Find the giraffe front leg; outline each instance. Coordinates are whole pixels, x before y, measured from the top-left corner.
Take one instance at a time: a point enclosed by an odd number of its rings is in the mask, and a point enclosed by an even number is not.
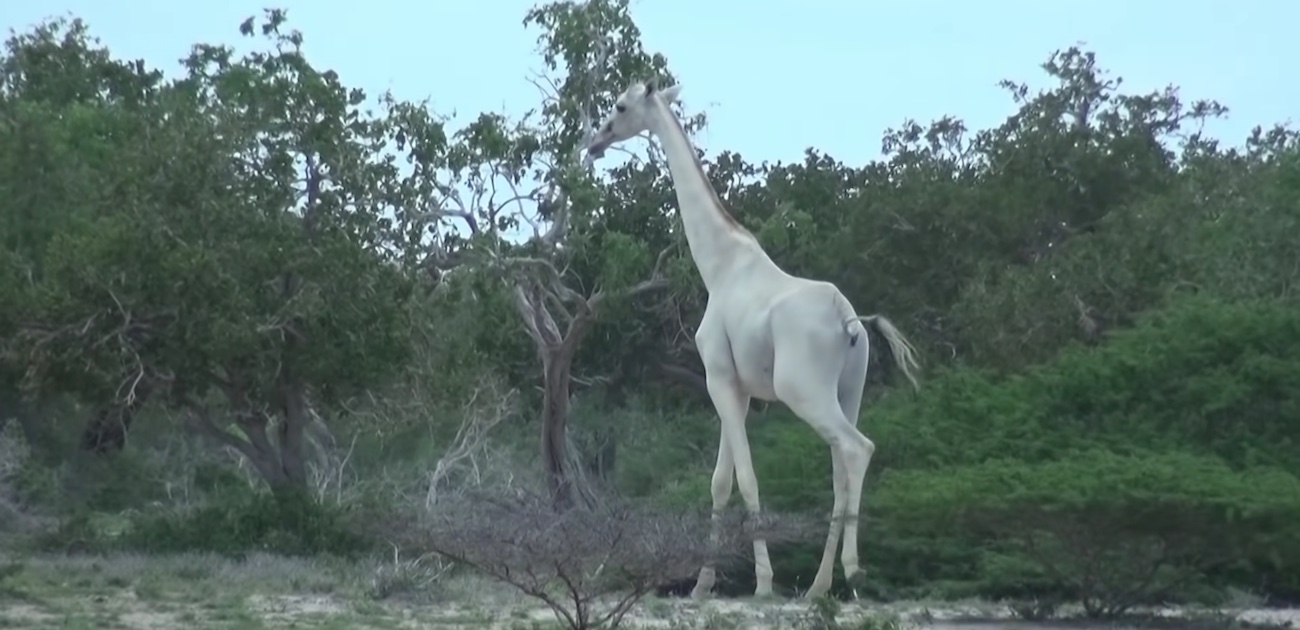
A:
[[[748,512],[754,517],[760,516],[761,510],[757,483],[746,433],[745,422],[750,398],[731,374],[725,377],[714,374],[706,376],[709,393],[719,414],[723,438],[726,442],[732,458],[736,480]],[[773,573],[765,540],[756,534],[753,543],[755,562],[756,597],[764,597],[772,595],[772,581]]]
[[[734,464],[725,434],[720,431],[718,455],[711,483],[712,517],[710,537],[710,553],[716,553],[722,532],[721,512],[729,501],[733,488]],[[691,593],[691,598],[700,599],[708,596],[715,583],[716,569],[714,556],[710,558],[701,568],[696,584]]]

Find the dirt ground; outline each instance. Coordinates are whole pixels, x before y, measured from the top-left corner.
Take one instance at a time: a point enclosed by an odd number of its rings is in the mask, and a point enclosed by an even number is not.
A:
[[[0,568],[17,561],[21,567],[6,577],[0,572],[0,628],[151,629],[241,628],[393,629],[398,628],[537,629],[558,627],[552,611],[500,585],[476,578],[434,579],[431,573],[416,571],[394,572],[378,564],[366,566],[258,555],[239,561],[196,555],[158,557],[118,555],[103,557],[70,557],[0,558]],[[792,629],[821,627],[805,601],[714,600],[705,602],[647,598],[625,619],[624,628]],[[973,603],[930,605],[915,603],[875,605],[844,604],[837,619],[843,628],[905,628],[1015,630],[1055,627],[1011,621],[1009,613],[996,605]],[[1216,614],[1223,628],[1232,619],[1281,627],[1300,627],[1300,610],[1240,610]],[[1203,628],[1210,615],[1169,610],[1162,614],[1197,618]],[[902,623],[896,626],[885,622],[890,617]]]

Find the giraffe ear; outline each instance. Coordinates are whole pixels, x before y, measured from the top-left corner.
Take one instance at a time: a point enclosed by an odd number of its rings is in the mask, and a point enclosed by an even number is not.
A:
[[[661,90],[662,97],[666,103],[672,104],[678,100],[682,88],[681,84],[676,84]]]

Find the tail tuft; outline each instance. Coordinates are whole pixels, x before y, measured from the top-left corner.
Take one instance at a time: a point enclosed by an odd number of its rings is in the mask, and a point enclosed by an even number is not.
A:
[[[912,370],[919,370],[919,364],[916,359],[916,350],[895,326],[884,315],[877,315],[855,316],[848,318],[844,321],[845,330],[850,336],[850,345],[855,345],[858,337],[857,332],[849,327],[852,322],[861,321],[873,327],[884,337],[895,360],[895,364],[912,384],[914,389],[919,391],[919,384]]]

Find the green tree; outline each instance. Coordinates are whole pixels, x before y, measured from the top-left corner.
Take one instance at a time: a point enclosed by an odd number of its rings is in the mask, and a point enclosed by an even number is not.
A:
[[[260,22],[251,18],[240,27],[245,36],[263,35],[271,48],[236,58],[229,47],[199,45],[185,61],[187,76],[161,86],[152,72],[107,74],[120,93],[139,94],[138,100],[58,103],[31,89],[6,101],[6,109],[42,118],[20,128],[34,140],[24,144],[6,141],[15,161],[30,161],[25,152],[49,155],[68,166],[44,176],[19,172],[4,185],[17,193],[6,217],[21,222],[49,206],[60,222],[44,240],[27,240],[7,252],[26,264],[26,282],[7,285],[18,297],[7,318],[18,329],[5,346],[6,356],[27,366],[23,385],[33,392],[67,392],[96,404],[131,407],[146,394],[183,414],[191,428],[244,454],[274,489],[302,488],[307,480],[306,451],[315,400],[327,404],[388,379],[408,357],[411,322],[420,226],[410,211],[430,204],[417,174],[402,176],[387,145],[399,140],[417,165],[435,161],[445,146],[440,125],[386,98],[388,117],[368,117],[360,108],[366,96],[306,62],[297,31],[284,32],[284,12],[270,9]],[[91,51],[82,29],[58,41],[45,25],[33,37],[12,42],[8,63],[32,86],[62,86],[102,73],[107,51]],[[69,63],[35,63],[49,58],[51,48]],[[73,191],[52,199],[48,190]]]
[[[446,199],[436,214],[466,223],[471,236],[450,246],[442,262],[445,292],[462,300],[486,300],[493,311],[510,304],[533,345],[541,368],[541,457],[549,486],[559,506],[591,500],[569,437],[568,416],[578,358],[601,315],[611,322],[598,349],[586,353],[592,371],[580,382],[609,382],[610,376],[596,372],[620,363],[620,343],[649,336],[651,317],[636,318],[636,304],[662,304],[673,272],[683,264],[661,205],[643,204],[639,190],[619,184],[629,181],[653,189],[665,176],[658,167],[633,165],[614,171],[615,182],[602,182],[593,173],[593,159],[581,151],[615,98],[630,82],[652,76],[670,78],[664,57],[645,52],[625,0],[593,0],[584,3],[558,2],[540,5],[528,12],[523,24],[542,28],[538,46],[546,69],[533,78],[543,103],[514,124],[497,115],[484,114],[453,136],[455,145],[440,184]],[[501,339],[499,329],[479,328],[485,344],[503,349],[515,341]],[[505,326],[499,313],[484,315]],[[516,235],[518,230],[531,231],[520,243]],[[628,327],[629,320],[642,326],[640,333]]]
[[[0,149],[5,177],[0,179],[0,195],[6,200],[0,218],[0,311],[0,338],[12,335],[21,317],[23,288],[46,269],[44,250],[63,226],[76,217],[93,213],[95,206],[81,200],[97,198],[104,182],[100,174],[113,167],[116,151],[133,143],[134,119],[157,92],[163,75],[136,62],[117,61],[89,35],[85,24],[79,20],[56,19],[7,39],[0,67],[0,131],[7,140]],[[22,361],[0,361],[0,406],[23,422],[28,435],[45,435],[34,419],[37,409],[28,405],[19,387],[25,365]],[[82,440],[90,448],[121,448],[124,432],[112,430],[130,422],[132,408],[107,403],[92,413]]]

